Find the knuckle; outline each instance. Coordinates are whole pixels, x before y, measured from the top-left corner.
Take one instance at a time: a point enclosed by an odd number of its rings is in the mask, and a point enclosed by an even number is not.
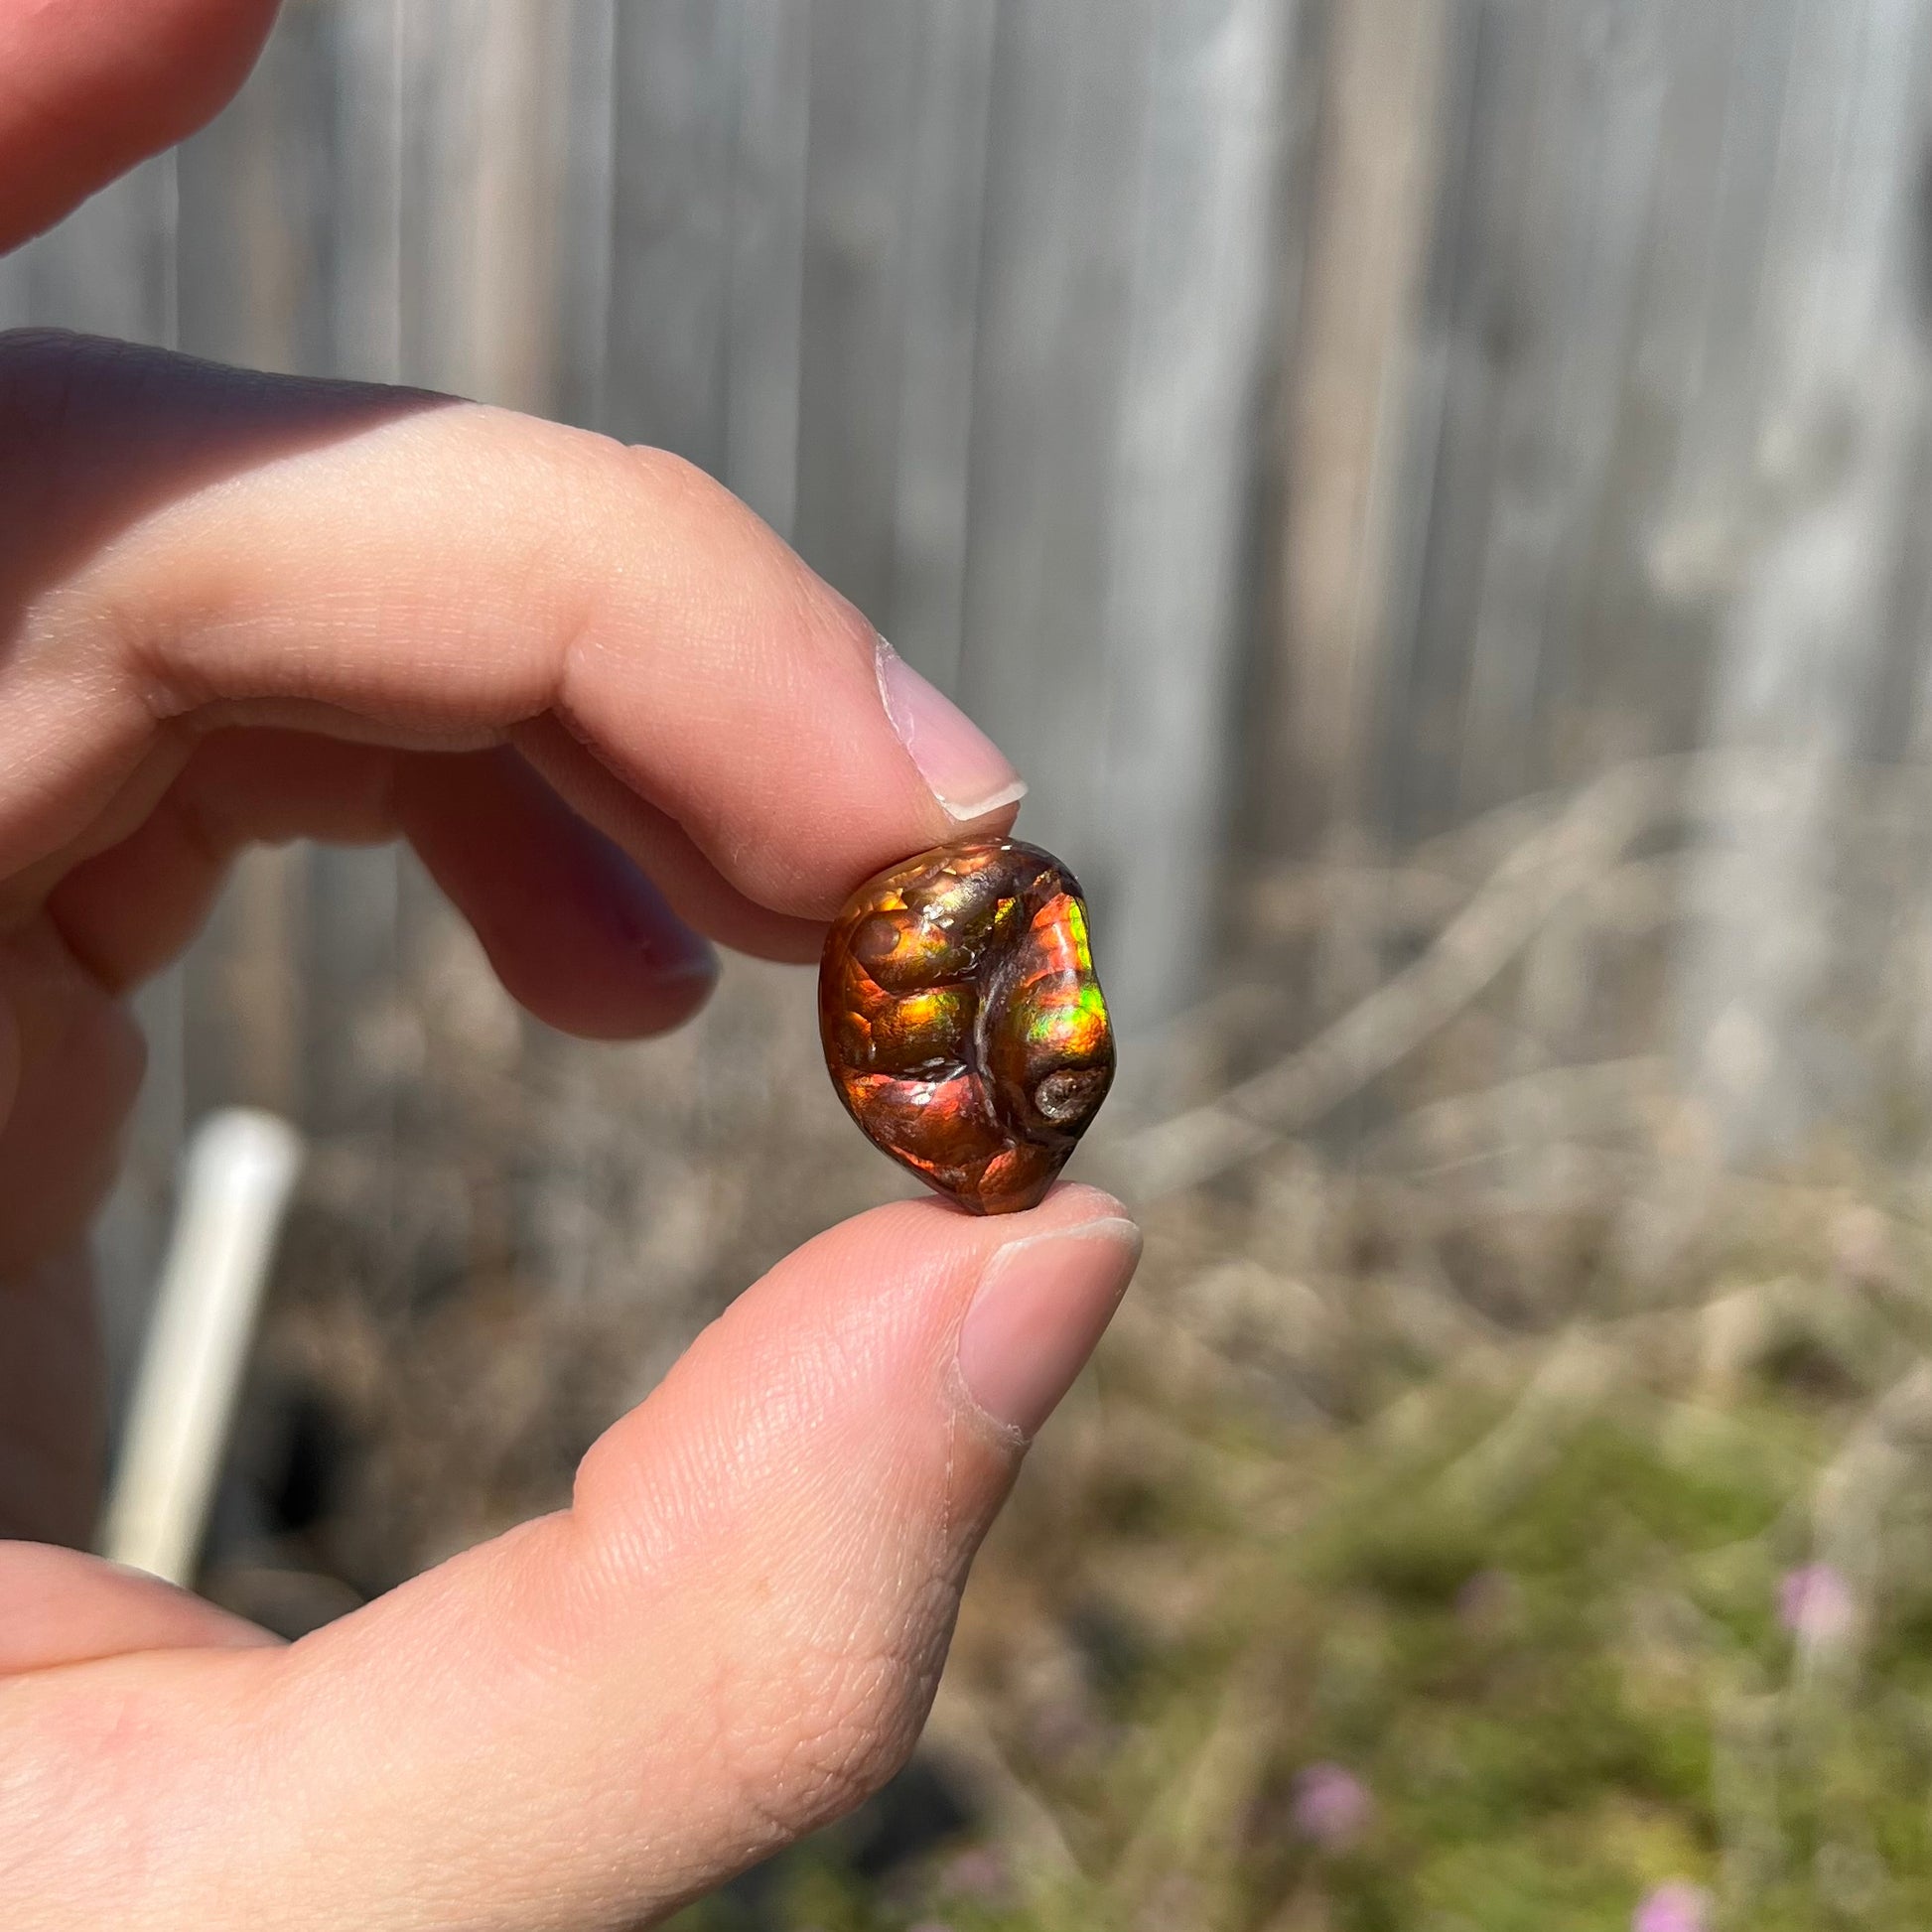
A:
[[[629,445],[606,436],[571,432],[570,448],[587,467],[584,473],[604,493],[607,513],[628,527],[658,528],[689,535],[750,519],[750,512],[723,484],[695,463],[668,450],[646,445]]]
[[[620,446],[622,460],[631,472],[635,483],[655,494],[702,503],[723,504],[737,501],[723,485],[697,464],[670,451],[651,445]]]
[[[655,531],[663,577],[687,597],[702,594],[716,620],[727,613],[813,662],[825,657],[860,665],[870,677],[877,640],[873,625],[854,605],[817,575],[758,513],[697,464],[665,449],[596,440],[598,473],[610,489],[603,508],[621,529]],[[702,583],[694,578],[694,564],[702,568]]]

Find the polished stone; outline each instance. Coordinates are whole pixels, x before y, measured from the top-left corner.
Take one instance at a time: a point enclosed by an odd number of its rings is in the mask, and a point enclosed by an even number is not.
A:
[[[1115,1069],[1112,1031],[1090,953],[1085,902],[1073,876],[1047,853],[1014,840],[970,840],[934,849],[882,872],[857,890],[833,923],[823,955],[819,988],[821,1035],[831,1075],[853,1119],[876,1145],[967,1211],[996,1214],[1031,1207],[1040,1201],[1104,1099]]]

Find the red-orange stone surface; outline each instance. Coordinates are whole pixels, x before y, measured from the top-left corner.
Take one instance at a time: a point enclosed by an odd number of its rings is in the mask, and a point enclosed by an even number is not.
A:
[[[1090,955],[1084,899],[1074,879],[1050,854],[1013,840],[976,840],[940,847],[883,872],[857,890],[832,925],[818,984],[821,1035],[828,1067],[849,1112],[873,1142],[942,1194],[973,1213],[1001,1213],[1032,1207],[1041,1199],[1104,1099],[1115,1069],[1111,1028]]]

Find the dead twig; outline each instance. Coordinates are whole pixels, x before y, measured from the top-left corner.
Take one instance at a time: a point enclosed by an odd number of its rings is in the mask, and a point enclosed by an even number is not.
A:
[[[1113,1147],[1109,1167],[1131,1197],[1142,1201],[1197,1183],[1263,1151],[1285,1135],[1306,1128],[1407,1056],[1476,999],[1515,959],[1563,902],[1613,867],[1634,838],[1674,804],[1681,793],[1687,760],[1673,758],[1623,764],[1585,788],[1558,817],[1515,847],[1426,953],[1298,1050],[1213,1101],[1143,1129]]]

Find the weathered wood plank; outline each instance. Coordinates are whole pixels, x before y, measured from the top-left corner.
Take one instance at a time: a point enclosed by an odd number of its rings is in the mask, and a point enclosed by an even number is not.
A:
[[[401,124],[403,136],[399,228],[402,264],[400,345],[404,377],[508,406],[542,410],[552,406],[556,384],[556,229],[564,175],[559,131],[565,111],[570,18],[566,9],[528,6],[527,0],[407,0],[401,16]]]
[[[813,100],[801,350],[798,538],[805,555],[876,619],[909,659],[944,685],[956,676],[963,620],[974,338],[995,12],[990,0],[881,8],[869,0],[836,0],[813,11]]]
[[[559,418],[585,428],[602,422],[607,412],[609,318],[612,296],[616,120],[615,64],[618,0],[568,0],[562,90],[565,120],[556,133],[562,149],[557,254],[557,367],[553,404]]]
[[[331,361],[329,281],[337,266],[330,247],[331,210],[335,196],[336,23],[323,8],[296,8],[285,14],[236,102],[178,150],[180,215],[177,245],[181,346],[197,354],[249,367],[308,372],[326,371]]]
[[[883,626],[889,623],[893,588],[898,429],[905,344],[901,331],[911,225],[923,214],[906,192],[914,119],[918,44],[925,8],[917,4],[877,5],[874,0],[816,0],[811,17],[811,112],[802,304],[796,541],[807,560]]]
[[[957,690],[969,710],[1015,758],[1033,786],[1021,827],[1066,856],[1106,913],[1120,857],[1104,828],[1106,619],[1115,541],[1112,492],[1139,244],[1155,0],[1027,0],[1002,8],[996,45],[976,356],[964,635]]]
[[[1519,298],[1531,350],[1500,406],[1501,463],[1477,611],[1458,789],[1466,813],[1576,772],[1557,743],[1566,719],[1552,715],[1574,684],[1575,634],[1594,544],[1639,293],[1643,243],[1654,213],[1657,141],[1666,88],[1662,42],[1669,11],[1667,0],[1593,0],[1586,7],[1556,10],[1563,25],[1543,86],[1541,152],[1520,248]]]
[[[736,119],[735,9],[705,0],[631,0],[617,11],[614,62],[616,101],[612,261],[604,427],[626,440],[663,446],[717,474],[724,470],[733,135]]]
[[[909,208],[902,289],[891,598],[886,619],[897,646],[945,689],[956,686],[964,640],[975,356],[997,7],[994,0],[943,0],[924,9],[912,82],[914,108],[905,184]]]
[[[795,0],[738,0],[738,108],[731,211],[723,478],[730,487],[783,536],[794,532],[798,472],[802,312],[811,78],[809,43],[811,9]]]
[[[1874,964],[1842,942],[1840,822],[1867,745],[1887,640],[1886,612],[1907,546],[1919,544],[1913,480],[1922,470],[1929,396],[1918,327],[1921,170],[1932,89],[1932,22],[1901,0],[1828,6],[1809,0],[1799,10],[1765,256],[1754,368],[1757,438],[1736,491],[1749,519],[1737,539],[1736,587],[1725,600],[1711,687],[1708,742],[1754,755],[1767,767],[1769,787],[1745,810],[1726,794],[1709,799],[1714,835],[1691,884],[1692,930],[1681,967],[1680,1012],[1686,1053],[1721,1147],[1734,1155],[1794,1147],[1825,1112],[1855,1106],[1875,1072],[1824,1015],[1827,990],[1843,997]]]
[[[1738,194],[1769,174],[1768,131],[1775,126],[1790,34],[1788,0],[1748,5],[1721,0],[1707,7],[1669,9],[1663,20],[1669,80],[1658,137],[1651,218],[1643,247],[1638,304],[1613,421],[1614,445],[1598,510],[1592,563],[1580,577],[1573,613],[1577,711],[1587,718],[1599,760],[1694,745],[1703,713],[1701,682],[1690,671],[1710,656],[1712,623],[1707,600],[1694,588],[1697,566],[1689,550],[1676,549],[1683,526],[1673,508],[1689,417],[1707,381],[1713,307],[1726,271],[1761,220]]]
[[[1291,348],[1284,463],[1286,525],[1281,537],[1282,617],[1267,733],[1273,752],[1263,807],[1276,839],[1297,845],[1335,826],[1362,828],[1370,802],[1369,760],[1378,706],[1386,701],[1391,598],[1400,590],[1393,548],[1416,509],[1398,496],[1413,421],[1422,292],[1433,235],[1446,45],[1455,15],[1446,0],[1337,0],[1326,23],[1320,113],[1307,220],[1307,255],[1300,308],[1284,330]]]
[[[1439,247],[1424,301],[1425,345],[1441,369],[1425,428],[1434,460],[1417,553],[1413,621],[1397,634],[1392,653],[1389,705],[1379,727],[1380,781],[1372,817],[1395,843],[1452,822],[1458,808],[1462,720],[1499,455],[1499,398],[1526,349],[1517,307],[1512,248],[1534,165],[1534,85],[1550,21],[1548,10],[1469,0],[1455,22],[1438,225]]]
[[[1242,604],[1248,554],[1248,507],[1258,457],[1268,345],[1273,338],[1281,132],[1296,10],[1282,0],[1166,0],[1156,19],[1148,144],[1117,453],[1116,502],[1106,610],[1105,756],[1099,825],[1105,827],[1113,960],[1109,990],[1129,1030],[1167,1017],[1183,991],[1197,984],[1217,909],[1239,651],[1248,638]]]
[[[403,367],[402,317],[404,92],[403,85],[404,0],[345,0],[328,11],[332,98],[332,136],[322,164],[330,268],[327,290],[329,350],[326,372],[371,380],[398,381]]]

